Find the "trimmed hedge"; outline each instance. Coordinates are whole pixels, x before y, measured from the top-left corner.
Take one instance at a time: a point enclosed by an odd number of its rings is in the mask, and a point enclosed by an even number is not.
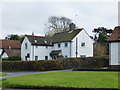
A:
[[[68,69],[77,68],[83,68],[81,67],[88,68],[97,68],[108,67],[109,65],[109,58],[107,57],[86,57],[84,58],[66,58],[55,60],[46,60],[30,61],[2,61],[2,70],[5,71],[12,71],[12,65],[15,71],[41,71],[56,70]]]

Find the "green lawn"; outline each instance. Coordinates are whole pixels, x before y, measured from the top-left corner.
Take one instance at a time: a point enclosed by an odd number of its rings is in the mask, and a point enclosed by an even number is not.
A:
[[[0,71],[0,76],[5,76],[5,74],[1,72]]]
[[[0,77],[7,75],[1,72],[0,73]],[[2,85],[2,81],[0,79],[0,88]]]
[[[42,73],[32,74],[20,76],[9,78],[4,79],[2,80],[3,82],[3,87],[67,87],[84,88],[118,88],[118,72],[97,72],[81,71],[66,71],[62,72],[56,72]]]

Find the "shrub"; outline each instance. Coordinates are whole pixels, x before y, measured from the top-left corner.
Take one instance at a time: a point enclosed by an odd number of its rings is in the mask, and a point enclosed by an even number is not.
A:
[[[21,57],[19,56],[12,56],[10,57],[9,58],[10,61],[13,61],[18,60],[16,61],[21,60]]]
[[[81,67],[88,68],[97,68],[108,67],[109,65],[109,58],[107,57],[87,57],[83,58],[66,58],[55,60],[46,60],[30,61],[3,61],[2,64],[2,70],[5,71],[11,71],[12,69],[12,64],[14,68],[14,70],[29,71],[41,71],[56,70],[66,69],[79,68],[83,68]]]

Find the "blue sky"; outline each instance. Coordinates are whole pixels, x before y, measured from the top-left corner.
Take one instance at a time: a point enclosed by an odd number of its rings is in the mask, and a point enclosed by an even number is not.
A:
[[[90,35],[94,35],[92,33],[92,31],[94,28],[103,27],[111,29],[115,29],[113,28],[118,25],[118,2],[4,2],[1,4],[1,8],[2,22],[2,37],[0,37],[0,38],[4,38],[6,35],[11,34],[16,34],[21,35],[28,34],[32,34],[33,31],[36,35],[44,35],[45,33],[45,24],[50,16],[64,16],[71,19],[76,23],[77,27],[84,28]]]

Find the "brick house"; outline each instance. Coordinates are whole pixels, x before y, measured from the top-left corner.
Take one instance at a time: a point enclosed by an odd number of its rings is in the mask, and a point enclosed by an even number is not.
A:
[[[5,59],[9,59],[9,57],[14,56],[19,56],[20,58],[21,54],[21,45],[19,41],[15,40],[0,40],[0,58]]]

